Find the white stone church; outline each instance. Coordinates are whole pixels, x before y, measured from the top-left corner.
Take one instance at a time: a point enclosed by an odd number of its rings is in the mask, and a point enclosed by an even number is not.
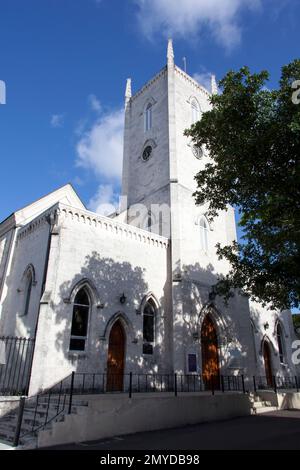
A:
[[[224,375],[266,376],[269,381],[271,376],[294,375],[296,370],[291,360],[294,335],[290,311],[270,311],[236,294],[227,306],[212,292],[218,276],[227,273],[230,265],[216,256],[215,244],[226,245],[236,239],[235,211],[231,206],[210,224],[206,218],[206,208],[196,206],[192,195],[196,188],[195,175],[210,157],[205,150],[195,148],[183,131],[200,118],[202,113],[210,109],[210,95],[218,91],[214,77],[209,91],[175,64],[172,44],[169,40],[166,65],[135,94],[131,94],[131,80],[126,85],[122,197],[119,211],[107,218],[87,210],[69,183],[11,215],[0,224],[0,335],[36,339],[31,370],[29,393],[33,394],[52,385],[75,371],[119,375],[114,389],[122,390],[124,373],[155,373],[202,374],[207,379]]]

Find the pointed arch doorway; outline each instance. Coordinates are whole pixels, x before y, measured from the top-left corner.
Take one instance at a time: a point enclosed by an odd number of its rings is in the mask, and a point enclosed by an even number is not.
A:
[[[220,386],[220,372],[219,363],[218,342],[218,338],[217,333],[214,322],[212,320],[209,314],[204,318],[202,325],[201,332],[201,344],[202,366],[202,375],[205,388],[209,389],[213,386],[217,390]]]
[[[107,391],[123,391],[124,372],[125,362],[125,346],[126,338],[124,329],[122,324],[120,320],[117,320],[113,325],[110,332],[109,339],[108,353],[107,368],[107,385],[106,387]]]
[[[272,387],[273,385],[273,375],[271,357],[271,352],[270,347],[267,341],[265,340],[263,344],[263,354],[265,369],[266,379],[267,385]]]

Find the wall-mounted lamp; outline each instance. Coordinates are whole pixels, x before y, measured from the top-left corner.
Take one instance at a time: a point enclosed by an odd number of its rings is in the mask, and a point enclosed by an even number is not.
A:
[[[217,295],[216,291],[215,290],[215,286],[212,286],[208,296],[210,302],[213,302],[215,299]]]
[[[121,299],[119,299],[121,304],[124,304],[126,301],[126,297],[124,293],[123,291],[123,293],[120,298]]]

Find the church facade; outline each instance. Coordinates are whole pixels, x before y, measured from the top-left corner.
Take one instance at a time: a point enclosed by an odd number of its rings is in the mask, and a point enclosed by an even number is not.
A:
[[[237,294],[225,306],[222,300],[214,295],[212,288],[219,275],[228,273],[229,263],[217,258],[215,246],[219,241],[223,246],[236,239],[235,211],[230,206],[211,223],[206,219],[206,208],[196,206],[192,195],[196,188],[194,176],[210,157],[205,150],[195,148],[184,134],[184,130],[201,118],[201,113],[210,109],[209,96],[218,90],[213,76],[211,90],[207,90],[174,63],[173,46],[168,42],[167,65],[137,92],[132,95],[130,79],[126,87],[122,194],[119,212],[107,217],[88,211],[69,184],[9,216],[0,224],[0,336],[35,337],[35,345],[30,377],[30,394],[49,387],[74,371],[100,373],[107,376],[118,375],[117,389],[122,389],[123,378],[127,373],[188,374],[201,374],[205,377],[242,374],[246,377],[263,376],[269,380],[273,376],[294,376],[296,372],[292,360],[292,345],[294,333],[290,311],[271,311]]]

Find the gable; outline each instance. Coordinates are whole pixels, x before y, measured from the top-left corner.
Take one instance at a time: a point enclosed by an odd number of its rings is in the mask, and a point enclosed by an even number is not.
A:
[[[44,196],[30,204],[18,210],[13,214],[3,221],[0,225],[0,232],[6,231],[5,228],[6,225],[10,226],[15,225],[22,225],[26,224],[43,212],[52,206],[60,202],[78,209],[85,209],[84,205],[77,194],[73,188],[71,184],[67,184]]]

